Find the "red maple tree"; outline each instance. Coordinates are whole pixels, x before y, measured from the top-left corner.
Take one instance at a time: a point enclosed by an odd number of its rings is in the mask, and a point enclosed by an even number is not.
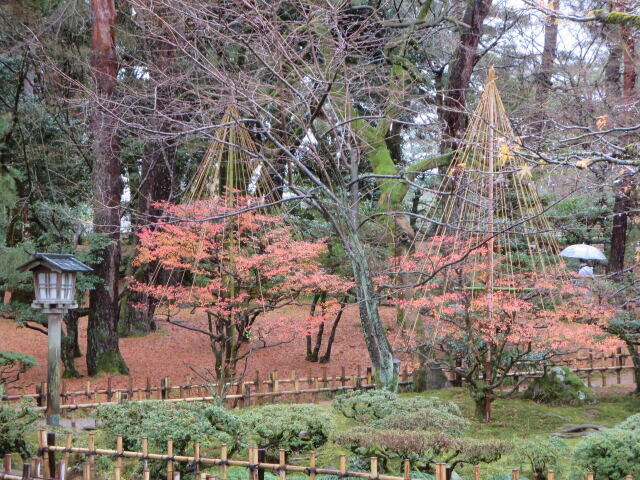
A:
[[[588,284],[568,277],[560,264],[543,272],[530,271],[524,261],[519,262],[511,256],[495,252],[490,266],[487,246],[476,248],[437,236],[430,241],[445,246],[439,255],[426,256],[425,252],[417,252],[410,256],[394,260],[392,276],[401,272],[412,275],[416,280],[413,293],[400,301],[402,307],[417,310],[418,320],[407,336],[412,348],[458,375],[468,387],[476,405],[476,415],[481,421],[491,422],[491,405],[495,397],[512,393],[527,377],[522,377],[507,389],[504,383],[517,366],[528,365],[535,369],[552,357],[586,348],[610,351],[619,345],[616,340],[603,334],[601,328],[614,313],[614,308],[592,293]]]
[[[216,394],[224,395],[226,385],[241,376],[238,365],[256,349],[288,341],[297,333],[305,333],[308,326],[304,322],[282,317],[256,326],[256,320],[265,313],[300,302],[304,296],[323,290],[340,291],[351,287],[342,277],[325,272],[318,259],[327,251],[324,242],[299,241],[280,215],[265,214],[251,207],[260,203],[251,197],[235,195],[187,205],[164,204],[160,206],[166,215],[160,222],[140,232],[135,265],[156,263],[165,273],[166,282],[143,283],[131,278],[131,288],[152,297],[166,311],[170,322],[177,313],[187,310],[205,312],[198,324],[173,323],[208,336],[215,361],[213,371],[207,372],[217,380]]]

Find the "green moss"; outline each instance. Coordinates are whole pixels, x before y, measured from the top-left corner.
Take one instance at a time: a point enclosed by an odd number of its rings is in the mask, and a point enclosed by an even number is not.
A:
[[[97,357],[97,367],[98,372],[101,372],[117,374],[128,374],[129,370],[123,358],[119,353],[113,352],[107,352]]]
[[[640,15],[622,12],[606,12],[600,9],[593,11],[594,16],[601,22],[606,24],[623,26],[635,28],[640,28]]]

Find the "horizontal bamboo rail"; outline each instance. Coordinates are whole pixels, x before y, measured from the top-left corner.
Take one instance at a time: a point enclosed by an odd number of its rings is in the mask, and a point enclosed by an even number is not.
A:
[[[28,480],[32,478],[46,478],[55,473],[55,478],[64,480],[70,456],[74,453],[83,455],[86,460],[83,466],[82,480],[96,480],[95,464],[97,456],[108,456],[115,459],[113,474],[113,480],[122,480],[123,459],[140,460],[143,466],[143,480],[149,480],[149,461],[158,461],[165,462],[166,480],[179,480],[179,473],[175,469],[175,463],[186,464],[193,470],[195,480],[227,480],[229,466],[247,468],[248,480],[262,480],[265,476],[260,472],[269,471],[279,476],[279,480],[286,480],[287,472],[307,475],[310,480],[315,480],[317,475],[333,475],[339,479],[354,478],[373,480],[412,480],[410,460],[404,460],[402,464],[402,475],[383,474],[378,471],[378,457],[370,457],[370,467],[368,472],[347,470],[347,455],[339,455],[339,468],[331,467],[317,467],[317,455],[314,451],[310,453],[308,465],[288,465],[285,450],[279,448],[278,463],[265,462],[265,451],[255,446],[248,447],[248,460],[240,460],[229,458],[227,445],[220,445],[220,458],[213,458],[202,456],[199,442],[194,442],[193,449],[194,455],[174,455],[172,440],[167,440],[167,453],[152,453],[148,451],[148,442],[146,438],[141,439],[141,451],[128,451],[123,449],[123,437],[117,436],[116,449],[100,449],[95,447],[95,437],[93,433],[89,434],[88,447],[73,447],[72,433],[67,434],[64,446],[55,445],[55,437],[48,437],[42,429],[39,436],[40,450],[40,458],[36,460],[37,464],[44,466],[44,477],[29,476],[24,478],[11,473],[11,456],[5,456],[5,471],[7,476],[0,476],[0,480]],[[452,471],[450,467],[444,463],[435,463],[435,480],[450,480]],[[218,476],[201,471],[202,467],[218,466]],[[53,473],[50,469],[56,465],[55,460],[56,454],[62,454],[64,458]],[[480,480],[480,469],[477,465],[473,467],[473,480]],[[519,480],[519,469],[511,469],[511,480]],[[547,479],[555,480],[555,473],[550,469]],[[585,480],[594,480],[593,475],[588,473]],[[627,476],[625,480],[633,480],[632,476]]]

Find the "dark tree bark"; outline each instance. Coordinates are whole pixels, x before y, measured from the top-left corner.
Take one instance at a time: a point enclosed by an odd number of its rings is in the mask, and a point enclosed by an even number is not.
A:
[[[347,301],[348,297],[346,295],[342,300],[340,304],[340,309],[337,314],[333,322],[329,337],[327,341],[327,346],[324,355],[319,359],[319,363],[328,363],[331,358],[332,347],[334,343],[338,326],[345,308]]]
[[[74,359],[81,356],[80,347],[78,341],[78,321],[80,317],[88,313],[83,309],[74,309],[68,311],[63,318],[65,329],[62,338],[61,352],[62,362],[64,367],[63,378],[78,378],[82,376],[75,367]]]
[[[462,30],[458,46],[449,65],[448,77],[442,103],[441,117],[445,123],[443,150],[456,149],[458,141],[467,126],[466,93],[477,58],[477,48],[482,34],[483,24],[492,4],[492,0],[468,0],[464,16],[462,21],[466,26]]]
[[[146,142],[142,157],[140,185],[138,191],[138,216],[135,222],[140,226],[153,224],[164,213],[154,203],[164,201],[169,201],[173,198],[176,148],[173,139],[149,138]],[[152,78],[156,111],[150,121],[155,130],[168,131],[172,128],[169,119],[171,115],[170,106],[176,90],[176,83],[172,75],[175,70],[175,44],[171,42],[172,34],[159,19],[168,14],[150,1],[147,8],[156,15],[150,15],[145,24],[153,36],[149,41],[148,50],[149,61],[156,65],[151,71],[163,73],[162,77]],[[120,332],[126,336],[145,335],[156,329],[154,318],[156,304],[153,300],[138,292],[129,291],[123,300]],[[148,284],[166,281],[165,275],[157,271],[157,265],[153,263],[139,267],[133,275]]]
[[[116,84],[117,64],[114,27],[116,18],[114,0],[92,0],[91,9],[93,22],[91,63],[95,85],[96,103],[92,106],[89,119],[93,139],[93,191],[94,207],[93,216],[94,232],[103,235],[109,240],[103,251],[100,263],[94,267],[95,274],[102,280],[90,294],[90,306],[88,332],[87,360],[88,374],[94,375],[102,371],[117,373],[128,373],[128,369],[119,351],[117,331],[118,315],[118,285],[121,254],[120,247],[120,203],[122,188],[120,162],[120,147],[117,118],[105,107],[114,95]]]
[[[554,64],[556,59],[557,51],[558,24],[557,19],[551,16],[547,16],[545,20],[544,42],[540,65],[538,70],[535,75],[536,82],[539,86],[537,96],[541,97],[552,87],[552,77]],[[551,6],[554,11],[558,11],[560,7],[560,0],[552,0]]]

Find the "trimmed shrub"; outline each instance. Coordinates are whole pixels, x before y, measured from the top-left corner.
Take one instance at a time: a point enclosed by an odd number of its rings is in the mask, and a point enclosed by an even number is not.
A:
[[[639,414],[635,414],[629,417],[622,422],[613,427],[617,429],[629,430],[640,431],[640,412]]]
[[[520,463],[525,463],[529,465],[534,480],[546,480],[548,470],[559,471],[562,459],[566,458],[569,452],[569,447],[565,440],[558,438],[550,438],[546,439],[536,439],[523,442],[516,450],[516,457]]]
[[[173,439],[175,455],[191,455],[194,442],[199,441],[203,449],[228,444],[230,455],[244,446],[245,432],[241,421],[238,416],[229,412],[222,407],[201,402],[185,403],[173,403],[158,401],[143,401],[106,405],[98,407],[96,415],[114,443],[115,436],[122,435],[124,449],[139,450],[141,446],[140,441],[142,437],[147,437],[150,451],[162,452],[166,450],[166,442]],[[164,462],[151,462],[152,476],[156,476],[164,466]],[[183,465],[176,464],[176,468],[187,469]]]
[[[401,422],[399,417],[425,410],[443,415],[461,416],[460,408],[454,402],[443,402],[434,397],[430,398],[416,397],[400,398],[394,393],[381,390],[372,390],[368,391],[352,391],[336,397],[333,402],[334,409],[346,417],[351,418],[371,425],[384,426],[391,416],[397,417],[393,422]]]
[[[312,450],[325,444],[335,427],[333,417],[316,405],[282,405],[273,404],[249,410],[242,415],[242,420],[248,431],[255,436],[255,440],[260,447],[267,449],[267,454],[273,456],[277,449],[282,448],[288,453]]]
[[[25,354],[18,352],[6,350],[0,350],[0,396],[4,395],[4,390],[7,384],[12,383],[18,380],[20,376],[31,368],[38,365],[36,359],[31,355]]]
[[[575,448],[573,454],[576,465],[584,470],[593,472],[598,479],[621,480],[627,475],[636,476],[640,475],[640,430],[627,430],[619,428],[615,428],[599,433],[590,435],[581,440]]]
[[[396,430],[407,430],[436,431],[447,432],[453,436],[459,436],[469,428],[470,424],[468,420],[462,417],[436,407],[429,407],[420,409],[416,411],[391,415],[376,422],[382,428]]]
[[[534,380],[523,393],[525,397],[540,403],[544,403],[560,405],[579,405],[593,402],[595,398],[593,391],[583,383],[583,381],[566,366],[557,366],[551,368],[541,377]]]
[[[386,417],[394,413],[394,407],[397,402],[397,396],[392,392],[374,389],[376,390],[355,390],[336,396],[332,403],[334,409],[346,417],[363,422],[368,422]]]
[[[15,408],[15,404],[0,404],[0,455],[18,453],[22,459],[26,459],[30,457],[34,454],[34,449],[25,439],[26,434],[34,429],[34,423],[38,417],[38,413],[33,407],[34,405],[32,399],[21,403],[19,408]]]

